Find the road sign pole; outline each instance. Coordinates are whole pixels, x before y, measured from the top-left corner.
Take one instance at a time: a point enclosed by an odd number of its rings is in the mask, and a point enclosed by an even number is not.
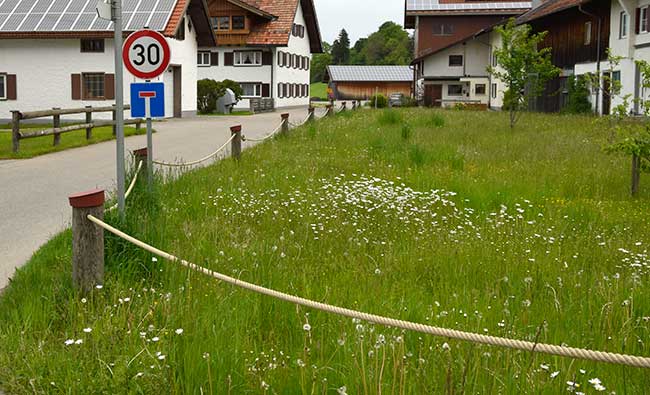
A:
[[[123,42],[122,19],[122,0],[113,0],[114,43],[115,47],[115,89],[116,111],[116,147],[117,153],[116,157],[117,165],[117,185],[118,209],[121,217],[124,218],[125,214],[125,157],[124,134],[124,114],[123,81],[123,69],[122,52]]]
[[[153,149],[152,128],[151,105],[151,97],[145,97],[145,113],[146,117],[147,137],[147,150],[148,154],[147,159],[148,185],[149,191],[152,192],[153,182]]]

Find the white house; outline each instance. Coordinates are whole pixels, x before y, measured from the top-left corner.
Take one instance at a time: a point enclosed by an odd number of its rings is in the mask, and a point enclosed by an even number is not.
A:
[[[308,105],[310,94],[309,90],[311,54],[322,52],[321,38],[313,1],[309,0],[210,0],[208,4],[213,28],[217,38],[217,47],[201,46],[198,53],[198,78],[220,81],[227,79],[237,82],[242,86],[245,95],[236,108],[246,109],[250,108],[250,98],[273,100],[274,108]]]
[[[98,18],[95,11],[96,0],[0,0],[0,119],[10,119],[12,110],[26,111],[47,109],[53,107],[70,108],[111,105],[114,98],[114,51],[112,23]],[[196,113],[196,88],[197,74],[196,55],[198,46],[208,46],[217,44],[211,28],[207,6],[204,0],[141,1],[135,0],[123,0],[123,17],[125,34],[147,27],[165,35],[172,51],[171,66],[158,80],[166,83],[166,115],[178,117]],[[124,102],[129,103],[129,83],[137,80],[124,69]]]
[[[625,96],[629,98],[628,113],[639,114],[644,110],[638,104],[638,100],[650,100],[650,90],[643,87],[640,73],[635,61],[640,60],[650,61],[650,0],[611,0],[611,12],[609,23],[609,47],[612,55],[622,58],[618,66],[610,64],[606,61],[601,63],[600,67],[602,72],[610,76],[615,80],[620,81],[621,90],[619,94],[612,97],[611,106],[621,105]],[[576,65],[575,71],[577,75],[596,72],[598,63],[590,62]],[[596,90],[592,96],[592,103],[602,103],[604,92]],[[602,106],[599,110],[602,114]]]

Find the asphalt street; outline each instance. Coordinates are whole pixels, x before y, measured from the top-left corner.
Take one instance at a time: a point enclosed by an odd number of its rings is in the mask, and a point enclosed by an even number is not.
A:
[[[5,287],[16,268],[24,264],[38,248],[56,234],[69,226],[71,219],[71,210],[68,203],[68,195],[95,188],[100,188],[112,193],[116,184],[116,163],[115,140],[85,147],[54,153],[26,160],[0,160],[0,258],[0,289]],[[169,120],[154,124],[154,159],[165,161],[191,161],[208,155],[230,138],[230,126],[242,124],[244,135],[254,138],[265,137],[280,121],[280,112],[234,117],[229,116],[201,117]],[[126,139],[126,148],[130,151],[146,146],[146,136],[134,136]],[[308,111],[305,107],[287,110],[293,122],[301,122],[306,116]],[[321,115],[325,109],[317,109],[317,114]],[[246,143],[244,148],[251,145]]]

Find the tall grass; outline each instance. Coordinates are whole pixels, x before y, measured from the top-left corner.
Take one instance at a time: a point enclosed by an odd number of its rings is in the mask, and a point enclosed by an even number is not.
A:
[[[107,221],[152,244],[203,266],[258,284],[324,302],[432,325],[527,340],[643,355],[650,355],[650,291],[648,287],[648,188],[636,200],[628,197],[628,159],[601,153],[603,133],[593,128],[590,118],[527,115],[513,133],[504,114],[399,110],[399,116],[412,126],[410,139],[403,139],[403,123],[386,122],[387,112],[361,111],[321,121],[245,152],[240,163],[228,160],[191,173],[158,187],[152,198],[139,189],[129,204],[126,222],[110,214]],[[578,391],[595,394],[598,381],[608,392],[642,394],[650,387],[650,375],[644,370],[500,349],[390,329],[298,307],[226,285],[153,257],[121,240],[107,234],[107,279],[103,287],[81,301],[70,289],[70,234],[66,232],[52,240],[20,271],[0,301],[0,386],[13,393],[310,393],[388,394],[459,393],[558,394],[576,382]],[[67,339],[83,343],[66,345]]]

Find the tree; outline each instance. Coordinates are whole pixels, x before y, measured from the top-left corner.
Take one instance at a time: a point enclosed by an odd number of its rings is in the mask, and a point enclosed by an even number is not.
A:
[[[547,81],[559,75],[561,70],[552,64],[550,47],[539,49],[545,37],[547,32],[533,34],[530,25],[517,25],[513,17],[505,25],[496,27],[497,32],[502,36],[502,46],[494,51],[497,63],[497,67],[489,66],[488,71],[493,77],[502,81],[506,87],[504,98],[504,108],[507,108],[510,114],[510,127],[513,129],[521,114],[527,107],[529,100],[538,97],[543,91]]]
[[[336,65],[343,65],[348,64],[350,57],[350,42],[348,34],[346,30],[343,28],[339,34],[338,39],[334,41],[331,50],[332,59],[332,63]]]
[[[353,65],[361,65],[366,64],[364,54],[363,52],[366,46],[368,39],[366,38],[360,38],[355,44],[351,50],[350,61],[349,63]]]
[[[326,42],[322,43],[323,50],[323,54],[315,54],[313,55],[310,67],[310,81],[313,83],[322,82],[324,79],[326,71],[328,65],[332,64],[332,57],[330,53],[331,49],[331,45]]]
[[[615,125],[613,129],[614,134],[613,140],[610,145],[606,147],[606,151],[612,153],[623,153],[630,156],[632,161],[631,171],[632,175],[631,188],[631,195],[636,196],[639,190],[640,176],[641,172],[650,172],[650,124],[647,120],[650,115],[650,100],[643,98],[634,99],[645,116],[646,122],[641,125],[635,122],[630,122],[627,118],[631,95],[625,95],[621,97],[622,103],[614,108],[612,113],[608,118],[610,121],[610,126]],[[650,89],[650,63],[644,60],[637,60],[636,63],[641,78],[641,86],[645,89]],[[612,87],[612,95],[616,95],[620,94],[620,86],[610,82]],[[616,57],[612,60],[616,62]]]
[[[365,43],[363,43],[362,54],[363,64],[376,65],[406,65],[411,62],[413,53],[411,39],[406,31],[399,25],[393,22],[386,22],[380,26],[378,31],[370,35]]]
[[[568,89],[568,98],[566,107],[561,111],[565,113],[576,114],[586,114],[593,113],[591,102],[589,101],[590,93],[588,85],[588,79],[583,75],[578,76],[569,76],[567,87]]]

